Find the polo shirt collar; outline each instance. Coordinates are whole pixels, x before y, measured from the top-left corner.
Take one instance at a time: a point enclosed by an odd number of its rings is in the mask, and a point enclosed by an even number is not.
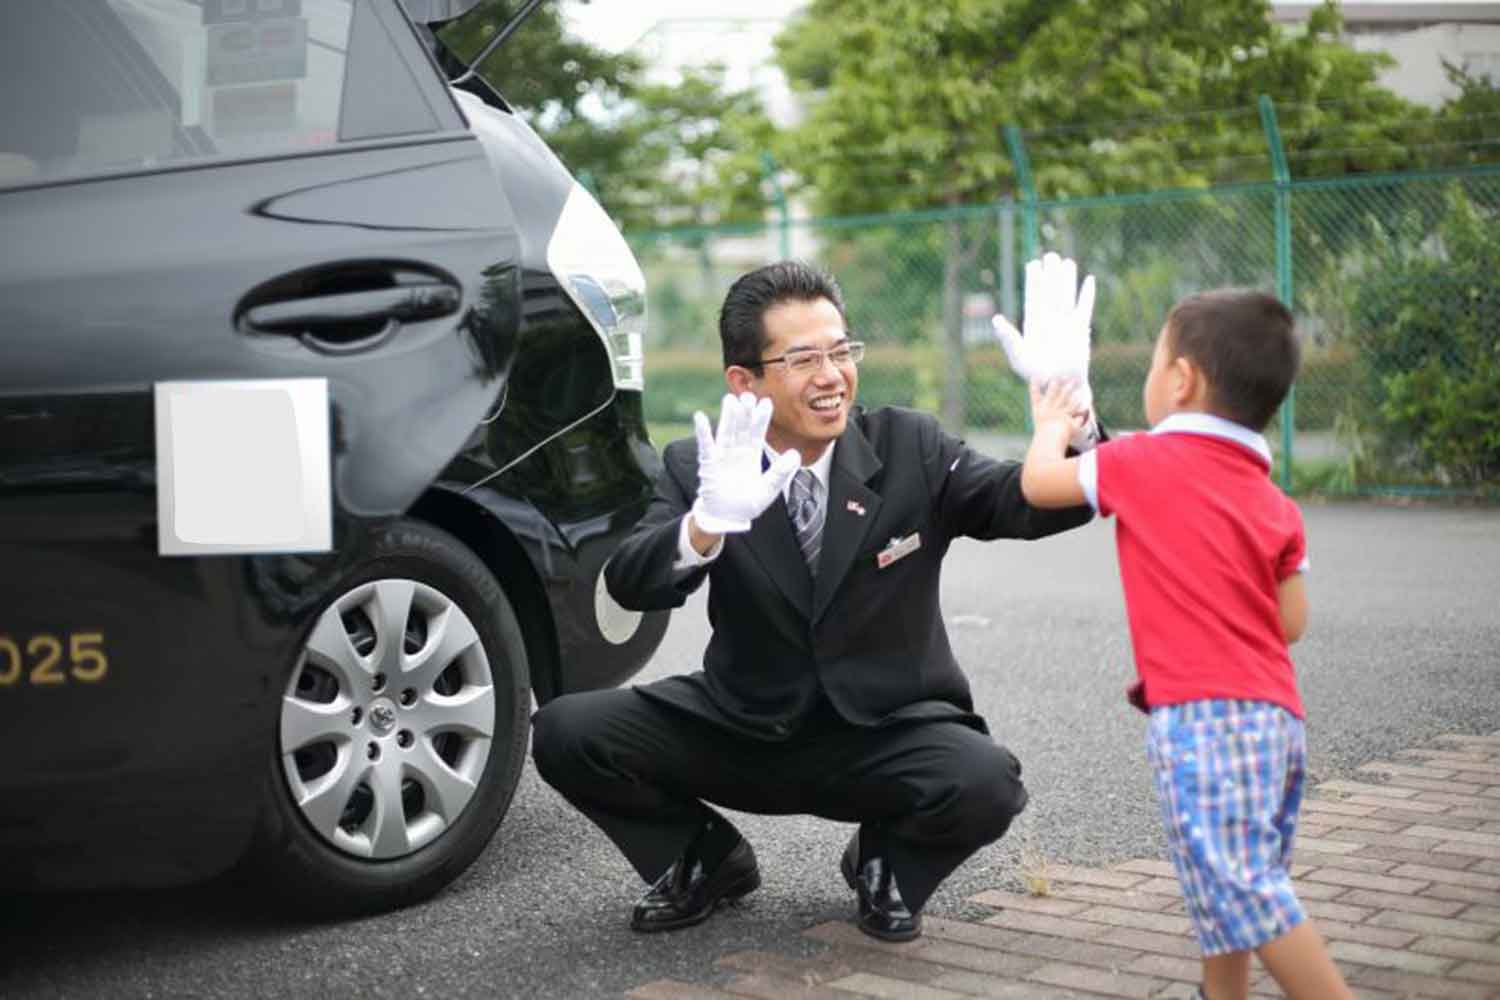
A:
[[[1264,436],[1246,427],[1213,414],[1197,412],[1172,413],[1152,428],[1151,433],[1185,433],[1196,434],[1228,440],[1239,444],[1255,453],[1269,468],[1272,464],[1272,455]]]

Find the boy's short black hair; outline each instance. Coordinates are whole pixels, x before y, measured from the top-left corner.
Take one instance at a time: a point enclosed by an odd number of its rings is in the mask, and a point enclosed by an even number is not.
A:
[[[1291,311],[1274,296],[1254,289],[1230,288],[1197,293],[1181,300],[1171,309],[1166,321],[1166,346],[1169,359],[1185,357],[1203,373],[1207,382],[1207,404],[1212,413],[1258,431],[1265,428],[1281,404],[1296,377],[1300,361],[1300,348]]]
[[[847,322],[841,292],[835,279],[803,261],[789,260],[770,264],[749,272],[737,279],[729,289],[720,311],[719,328],[724,367],[738,365],[752,367],[759,363],[764,345],[764,315],[772,306],[789,301],[813,302],[824,298],[836,307],[841,317]]]

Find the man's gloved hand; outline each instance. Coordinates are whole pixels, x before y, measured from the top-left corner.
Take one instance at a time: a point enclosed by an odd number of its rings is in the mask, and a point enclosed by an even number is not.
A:
[[[691,513],[697,528],[713,535],[748,531],[752,521],[772,503],[801,466],[800,456],[794,449],[780,454],[767,470],[761,471],[766,432],[772,415],[772,402],[765,397],[757,401],[753,394],[744,393],[737,397],[729,393],[723,397],[717,435],[711,435],[708,419],[700,410],[693,415],[698,444],[699,488]]]
[[[1069,444],[1080,452],[1097,444],[1098,432],[1092,409],[1092,395],[1088,380],[1091,317],[1095,295],[1094,277],[1086,276],[1079,288],[1075,261],[1050,252],[1040,259],[1028,262],[1026,269],[1023,334],[1002,315],[996,315],[991,322],[1012,369],[1024,379],[1045,384],[1057,378],[1073,378],[1077,382],[1072,399],[1076,411],[1088,413],[1082,429],[1074,434]]]

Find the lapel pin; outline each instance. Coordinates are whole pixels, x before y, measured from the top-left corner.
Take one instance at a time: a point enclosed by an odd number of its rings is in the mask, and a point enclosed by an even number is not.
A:
[[[848,500],[845,509],[862,517],[866,515],[866,509],[857,501],[853,500]]]

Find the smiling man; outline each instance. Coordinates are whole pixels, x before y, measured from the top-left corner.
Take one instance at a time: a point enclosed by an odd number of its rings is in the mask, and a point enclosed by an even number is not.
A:
[[[745,896],[761,883],[752,847],[713,805],[760,814],[809,814],[858,825],[838,865],[856,897],[859,927],[879,939],[908,940],[921,934],[921,909],[939,883],[976,850],[1000,837],[1027,802],[1019,761],[991,737],[950,648],[938,602],[941,561],[954,537],[1038,539],[1088,521],[1090,507],[1048,512],[1029,507],[1020,491],[1020,465],[984,457],[944,431],[934,417],[906,409],[855,407],[862,344],[848,333],[840,290],[831,278],[800,262],[781,262],[745,274],[731,286],[720,314],[720,333],[727,386],[716,434],[703,414],[695,414],[696,437],[670,444],[650,509],[607,567],[606,582],[617,602],[638,610],[678,607],[707,579],[711,633],[702,671],[628,689],[565,695],[534,716],[534,758],[541,776],[607,833],[650,886],[631,917],[639,931],[669,930],[701,922],[722,902]]]

